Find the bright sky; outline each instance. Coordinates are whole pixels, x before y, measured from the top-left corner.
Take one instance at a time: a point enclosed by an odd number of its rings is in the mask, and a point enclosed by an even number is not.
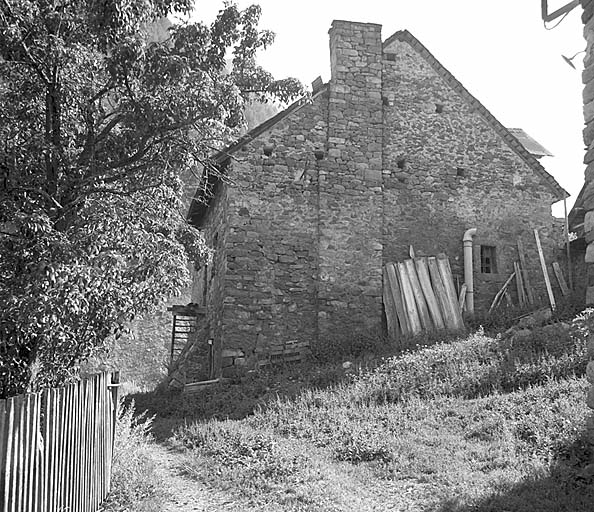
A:
[[[539,0],[364,0],[302,0],[289,2],[281,0],[237,0],[240,9],[256,2],[262,7],[261,27],[277,33],[275,44],[260,56],[259,62],[277,78],[292,76],[309,85],[319,74],[325,82],[329,80],[328,30],[333,19],[378,23],[383,25],[382,36],[384,40],[398,30],[407,29],[420,40],[453,75],[506,126],[522,128],[555,156],[541,159],[543,165],[572,196],[568,202],[569,209],[583,184],[583,165],[584,145],[581,133],[583,125],[581,68],[584,54],[580,54],[573,62],[578,69],[574,70],[562,59],[561,54],[571,56],[585,48],[581,19],[581,7],[576,8],[553,30],[545,30],[541,17]],[[196,0],[196,17],[210,22],[222,6],[222,0]],[[566,4],[570,0],[549,0],[549,13]],[[561,202],[553,208],[554,215],[563,216],[563,206]]]

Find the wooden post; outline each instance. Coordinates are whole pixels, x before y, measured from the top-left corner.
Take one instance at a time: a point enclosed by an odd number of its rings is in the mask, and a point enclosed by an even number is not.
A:
[[[523,280],[525,286],[529,304],[533,305],[535,302],[533,290],[531,286],[529,276],[527,263],[522,240],[518,237],[517,242],[518,252],[520,261]]]
[[[562,294],[565,296],[569,295],[570,291],[564,278],[562,271],[558,262],[553,262],[552,265],[555,274],[561,290]]]
[[[555,311],[556,307],[555,299],[553,293],[548,273],[544,256],[539,236],[538,230],[534,228],[534,233],[538,251],[542,269],[546,287],[552,311]]]

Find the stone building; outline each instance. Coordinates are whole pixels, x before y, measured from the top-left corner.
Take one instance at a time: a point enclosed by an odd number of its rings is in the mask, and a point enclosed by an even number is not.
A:
[[[411,33],[401,30],[382,42],[380,25],[335,20],[330,30],[331,80],[327,85],[316,79],[311,101],[301,100],[253,130],[213,159],[229,180],[212,177],[199,189],[188,213],[192,223],[202,229],[215,252],[213,263],[196,272],[192,301],[207,308],[202,335],[215,341],[215,367],[252,366],[276,344],[295,340],[318,344],[331,337],[344,338],[383,326],[382,269],[384,263],[406,259],[411,245],[418,255],[448,254],[454,274],[463,279],[463,232],[477,227],[474,245],[475,304],[478,311],[484,310],[512,271],[517,258],[517,237],[524,239],[533,283],[544,298],[544,286],[532,230],[538,227],[549,263],[562,238],[559,226],[551,214],[551,205],[568,195],[538,161]],[[207,197],[202,192],[206,186],[214,191]]]
[[[585,125],[583,132],[583,137],[586,148],[584,161],[586,165],[584,186],[576,203],[580,210],[577,215],[583,223],[582,228],[585,258],[586,303],[591,306],[594,304],[594,0],[580,0],[583,8],[582,19],[584,26],[584,36],[587,44],[582,77],[584,85],[583,97]],[[591,384],[587,398],[587,405],[594,410],[594,337],[590,336],[588,347],[588,352],[591,359],[587,368],[587,377]],[[587,429],[590,440],[594,444],[594,414],[588,420]]]

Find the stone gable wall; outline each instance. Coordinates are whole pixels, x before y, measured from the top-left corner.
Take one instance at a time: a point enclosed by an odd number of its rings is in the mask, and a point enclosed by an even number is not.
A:
[[[270,130],[247,145],[234,156],[232,176],[235,184],[229,196],[229,227],[224,317],[226,349],[243,351],[250,364],[265,355],[271,344],[293,340],[310,341],[317,338],[317,253],[319,232],[318,223],[318,188],[319,162],[314,154],[318,150],[324,152],[327,124],[327,97],[319,96],[312,104],[303,106],[278,123]]]
[[[208,357],[208,347],[206,343],[209,338],[215,340],[214,351],[214,368],[218,371],[222,365],[222,348],[221,343],[224,337],[223,315],[225,295],[224,287],[227,273],[227,255],[229,239],[228,210],[229,185],[220,182],[220,188],[217,194],[213,199],[207,213],[204,223],[204,234],[207,244],[214,250],[212,261],[207,265],[195,271],[192,290],[192,302],[206,307],[206,317],[202,320],[205,326],[199,326],[198,335],[205,337],[204,343],[193,361],[191,373],[188,378],[193,381],[205,380],[209,378]]]
[[[550,212],[553,192],[457,94],[436,73],[407,43],[395,42],[383,50],[379,25],[334,21],[330,34],[332,81],[311,103],[300,106],[234,153],[228,168],[233,184],[225,186],[209,210],[205,225],[209,242],[218,230],[220,247],[215,256],[216,276],[208,293],[212,303],[208,315],[213,335],[223,343],[220,361],[227,375],[242,366],[252,368],[274,344],[295,340],[323,343],[330,337],[346,338],[382,325],[382,267],[385,262],[407,259],[409,244],[420,254],[448,253],[454,271],[463,281],[462,235],[469,227],[477,227],[475,269],[479,267],[479,244],[497,246],[499,273],[491,275],[476,273],[476,309],[485,309],[510,273],[517,258],[516,237],[522,237],[531,265],[532,284],[540,285],[543,281],[531,228],[538,226],[549,264],[561,236]],[[544,285],[538,287],[544,300]]]
[[[561,234],[551,214],[552,191],[499,136],[438,74],[407,42],[395,41],[384,49],[383,94],[384,98],[384,262],[402,260],[408,257],[410,244],[421,256],[444,252],[449,256],[454,274],[463,283],[463,251],[462,236],[467,229],[477,227],[477,235],[474,240],[475,310],[480,311],[488,308],[492,299],[513,270],[513,262],[518,260],[515,238],[522,237],[531,267],[529,271],[531,280],[544,302],[546,294],[532,229],[538,227],[549,265],[556,257]],[[496,247],[498,273],[482,274],[480,270],[480,244]]]

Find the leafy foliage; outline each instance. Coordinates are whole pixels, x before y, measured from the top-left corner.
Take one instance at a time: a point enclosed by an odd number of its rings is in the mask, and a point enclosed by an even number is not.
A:
[[[295,79],[277,81],[255,63],[255,53],[273,42],[273,33],[257,29],[261,9],[254,5],[242,11],[227,3],[212,24],[186,23],[171,26],[156,38],[151,25],[172,11],[187,15],[194,4],[188,0],[157,0],[149,3],[136,0],[49,2],[42,0],[0,0],[0,12],[0,141],[0,356],[0,397],[61,383],[75,377],[78,363],[102,348],[110,336],[117,336],[131,318],[154,307],[163,297],[174,293],[189,281],[187,262],[209,256],[200,234],[186,223],[182,210],[180,177],[201,169],[198,177],[217,171],[207,157],[242,126],[244,102],[249,99],[286,101],[303,92]],[[225,71],[225,54],[233,53],[232,71]]]

